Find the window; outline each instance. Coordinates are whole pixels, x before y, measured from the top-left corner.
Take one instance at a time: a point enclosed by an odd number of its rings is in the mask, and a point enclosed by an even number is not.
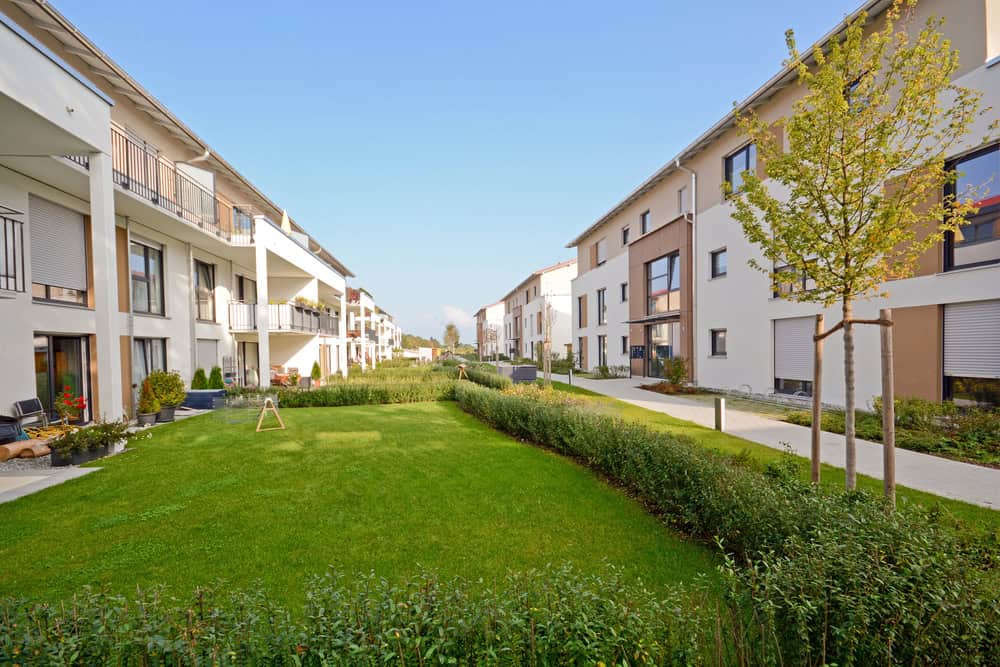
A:
[[[166,370],[166,339],[158,338],[133,338],[132,378],[133,385],[139,386],[148,375],[154,370]]]
[[[528,289],[526,289],[525,292],[525,304],[527,304],[530,300],[530,293]]]
[[[943,341],[944,396],[959,405],[970,407],[1000,407],[1000,348],[997,344],[997,331],[1000,326],[1000,300],[992,300],[944,304]]]
[[[215,301],[214,297],[215,281],[215,266],[196,260],[194,264],[196,302],[197,306],[197,319],[215,322]]]
[[[577,300],[578,302],[577,306],[578,320],[578,327],[582,328],[587,326],[586,301],[586,296],[580,296]]]
[[[538,296],[538,287],[537,285],[533,287],[533,296],[536,297]]]
[[[689,191],[686,185],[677,191],[678,213],[680,215],[685,214],[690,212]]]
[[[86,305],[87,301],[87,294],[86,290],[59,287],[37,283],[32,283],[32,296],[34,300],[39,300],[82,305]]]
[[[595,265],[600,266],[607,262],[607,242],[605,238],[600,240],[595,243]]]
[[[653,314],[680,310],[680,260],[679,253],[674,253],[655,260],[646,264],[647,292],[647,314]]]
[[[723,248],[710,253],[711,259],[711,277],[714,278],[721,277],[727,275],[727,252],[726,248]]]
[[[756,152],[755,145],[751,143],[745,146],[729,156],[725,158],[725,179],[731,186],[731,194],[735,194],[741,191],[743,182],[743,172],[755,170],[756,166]]]
[[[628,343],[628,336],[624,334],[621,338],[621,354],[627,356],[629,352]]]
[[[526,329],[530,330],[534,330],[535,326],[535,315],[530,313],[529,317],[529,321],[526,322]]]
[[[29,195],[28,227],[30,242],[32,285],[32,297],[37,300],[87,305],[88,275],[87,266],[89,249],[84,215],[78,212],[33,195]]]
[[[979,209],[976,215],[970,217],[968,223],[955,233],[949,233],[945,241],[945,270],[963,267],[985,265],[1000,262],[1000,145],[995,145],[949,164],[947,168],[959,172],[958,177],[954,185],[946,189],[945,194],[959,200],[973,200]]]
[[[790,294],[804,291],[808,291],[815,288],[815,280],[805,275],[793,277],[792,272],[792,268],[788,266],[775,268],[773,277],[774,283],[774,287],[772,295],[775,298],[782,298]],[[782,278],[782,274],[788,274],[787,280]]]
[[[606,308],[606,288],[602,288],[596,291],[597,297],[597,322],[599,325],[603,325],[607,323]]]
[[[717,357],[723,357],[727,356],[726,347],[726,337],[727,333],[726,329],[713,329],[711,332],[711,355]]]
[[[130,268],[133,312],[163,315],[164,311],[162,250],[139,242],[132,241],[130,245]]]
[[[647,210],[640,215],[640,234],[646,234],[649,230],[650,212],[651,211]]]
[[[241,275],[236,276],[236,292],[237,300],[243,303],[250,304],[257,304],[257,286],[256,281]]]
[[[584,359],[584,349],[585,341],[584,337],[578,337],[577,342],[577,365],[579,368],[583,368],[585,360]]]
[[[630,237],[630,227],[626,226],[621,229],[621,243],[623,247],[628,245]]]
[[[537,328],[536,333],[540,336],[543,332],[543,319],[541,313],[539,313],[537,320]]]
[[[597,335],[598,351],[598,366],[607,366],[607,335]]]
[[[815,346],[813,339],[815,327],[815,317],[798,317],[774,320],[773,325],[773,348],[774,390],[778,393],[811,397]]]
[[[623,303],[628,301],[628,285],[627,281],[620,284],[620,301]]]

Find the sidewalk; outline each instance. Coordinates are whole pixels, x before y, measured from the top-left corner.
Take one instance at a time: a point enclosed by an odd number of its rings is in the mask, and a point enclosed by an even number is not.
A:
[[[900,485],[1000,511],[1000,470],[951,460],[896,448],[896,481]],[[643,408],[665,413],[710,428],[714,428],[714,407],[681,397],[663,395],[640,389],[638,385],[650,381],[646,378],[595,380],[573,377],[573,385],[625,401]],[[775,449],[784,449],[786,442],[795,453],[806,458],[810,457],[810,428],[800,426],[736,410],[726,409],[726,432]],[[882,445],[858,439],[857,444],[857,472],[874,478],[882,479]],[[824,463],[843,468],[845,458],[843,436],[824,432],[821,437],[821,458]],[[567,377],[553,374],[553,378],[566,383]]]

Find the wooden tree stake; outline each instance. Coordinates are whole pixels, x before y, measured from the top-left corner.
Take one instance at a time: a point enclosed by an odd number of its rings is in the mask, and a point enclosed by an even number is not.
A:
[[[824,330],[824,314],[817,314],[815,324],[812,405],[811,436],[811,477],[812,483],[818,485],[821,477],[821,446],[822,390],[822,361]]]
[[[893,341],[891,320],[892,314],[890,309],[880,309],[880,319],[887,322],[880,327],[882,388],[882,416],[884,472],[883,470],[884,493],[891,506],[895,508],[895,447]]]

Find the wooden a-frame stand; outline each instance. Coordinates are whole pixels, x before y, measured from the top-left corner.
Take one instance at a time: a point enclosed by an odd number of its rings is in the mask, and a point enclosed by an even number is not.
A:
[[[281,417],[272,399],[269,397],[264,399],[264,403],[260,412],[256,427],[256,432],[275,430],[284,430],[285,426]],[[266,415],[269,411],[277,419],[279,426],[265,428],[261,428]]]

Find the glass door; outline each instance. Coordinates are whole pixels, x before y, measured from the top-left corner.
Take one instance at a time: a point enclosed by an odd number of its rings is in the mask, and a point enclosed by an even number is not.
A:
[[[660,378],[664,377],[664,368],[666,360],[671,359],[678,355],[679,329],[679,322],[675,321],[646,326],[647,354],[647,376]]]
[[[83,396],[87,399],[88,407],[80,416],[80,422],[89,421],[91,399],[86,372],[89,366],[87,355],[88,348],[86,336],[78,337],[38,335],[34,340],[36,387],[37,396],[49,413],[51,419],[59,419],[54,408],[56,397],[69,390],[74,396]]]

